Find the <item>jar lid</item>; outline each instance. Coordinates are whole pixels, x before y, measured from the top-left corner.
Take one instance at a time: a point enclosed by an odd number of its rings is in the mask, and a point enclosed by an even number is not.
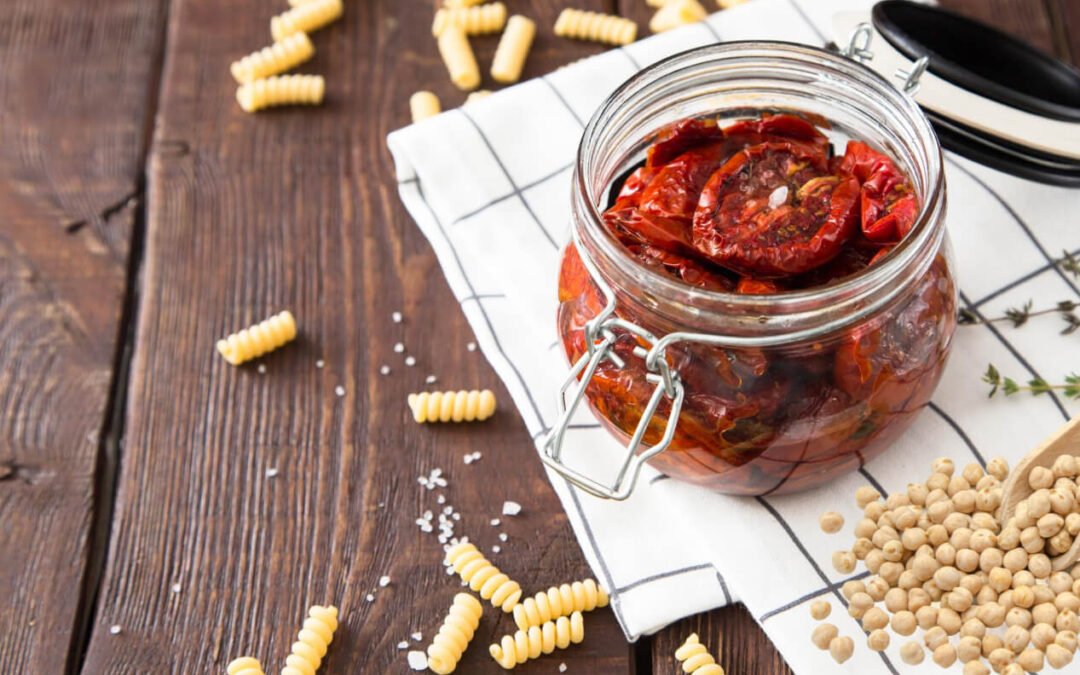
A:
[[[944,147],[988,166],[1033,180],[1062,185],[1080,185],[1080,71],[1000,31],[944,9],[905,0],[885,0],[876,4],[871,12],[838,13],[832,21],[837,43],[845,53],[885,76],[913,96],[930,118]]]

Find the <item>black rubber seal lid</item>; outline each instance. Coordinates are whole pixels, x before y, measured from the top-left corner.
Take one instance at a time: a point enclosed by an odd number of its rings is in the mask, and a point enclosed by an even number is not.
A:
[[[983,97],[1040,117],[1080,124],[1080,70],[1056,59],[999,30],[947,10],[906,0],[884,0],[873,7],[872,16],[874,27],[896,50],[913,61],[925,56],[929,59],[927,70],[941,79]],[[1071,158],[1048,155],[976,129],[940,113],[928,113],[944,147],[988,166],[1026,178],[1059,185],[1080,186],[1080,162]]]

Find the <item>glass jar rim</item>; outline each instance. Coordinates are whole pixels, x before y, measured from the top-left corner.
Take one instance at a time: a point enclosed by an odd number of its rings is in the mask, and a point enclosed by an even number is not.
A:
[[[630,277],[647,283],[662,296],[699,298],[705,305],[719,305],[736,312],[759,315],[763,306],[780,315],[792,315],[873,291],[901,285],[897,283],[937,238],[943,237],[944,183],[943,159],[936,135],[929,121],[913,98],[901,92],[875,71],[851,58],[813,46],[779,41],[734,41],[691,49],[666,58],[636,73],[611,93],[588,121],[579,144],[573,180],[573,208],[584,210],[585,227],[572,227],[573,239],[581,256],[588,258],[590,254],[581,239],[597,245],[604,257]],[[828,68],[827,74],[853,81],[857,78],[903,117],[917,135],[919,156],[926,161],[927,179],[918,217],[910,232],[875,265],[827,285],[769,295],[742,294],[697,288],[642,265],[602,224],[601,197],[589,182],[590,151],[606,128],[609,119],[636,98],[647,95],[660,77],[679,74],[688,68],[722,61],[748,58],[767,59],[780,70],[785,63]],[[861,314],[842,321],[844,325],[858,319]]]

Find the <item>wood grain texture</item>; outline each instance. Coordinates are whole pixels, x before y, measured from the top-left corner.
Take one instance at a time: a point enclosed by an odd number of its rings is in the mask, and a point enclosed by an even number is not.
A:
[[[160,111],[149,170],[147,242],[125,441],[109,561],[86,664],[86,673],[217,672],[234,656],[253,654],[272,672],[280,668],[308,604],[336,603],[343,620],[321,673],[407,673],[399,640],[421,649],[430,641],[460,585],[442,571],[442,550],[433,535],[421,533],[413,521],[426,509],[438,512],[438,492],[463,516],[457,527],[485,548],[503,547],[493,559],[531,591],[589,573],[509,397],[480,353],[465,349],[472,338],[428,245],[400,204],[384,135],[408,122],[407,96],[420,87],[432,88],[451,106],[465,99],[450,86],[430,35],[431,5],[384,0],[348,3],[344,20],[312,35],[317,56],[300,71],[327,75],[327,105],[247,116],[236,106],[228,63],[266,41],[271,7],[257,1],[173,0]],[[493,419],[473,426],[418,425],[410,421],[405,402],[431,372],[443,387],[492,387],[504,405]],[[551,673],[562,660],[576,672],[624,674],[631,670],[631,652],[609,610],[589,615],[586,643],[520,670]],[[301,333],[296,341],[256,363],[233,369],[213,351],[216,338],[286,308],[293,310]],[[536,18],[543,27],[525,76],[547,72],[566,60],[597,51],[593,45],[557,45],[549,34],[557,4],[517,2],[514,8]],[[459,672],[501,673],[485,647],[513,626],[511,619],[490,608]],[[451,485],[439,492],[422,489],[416,478],[436,467],[444,468]],[[525,513],[492,528],[506,498],[525,504]],[[495,38],[476,41],[482,66],[489,64]],[[392,349],[399,340],[418,363],[410,369]],[[461,457],[478,449],[482,461],[466,467]],[[395,309],[406,315],[402,325],[390,321]],[[376,590],[381,575],[392,578],[390,586]]]
[[[60,0],[10,0],[0,4],[0,424],[0,598],[0,671],[7,673],[63,673],[77,664],[90,598],[96,586],[94,541],[95,503],[107,503],[109,496],[98,493],[109,465],[105,460],[109,412],[132,236],[163,25],[162,3],[151,0],[94,0],[76,4]]]

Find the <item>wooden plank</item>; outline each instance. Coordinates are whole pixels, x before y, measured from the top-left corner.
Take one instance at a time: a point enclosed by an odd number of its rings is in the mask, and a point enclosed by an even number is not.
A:
[[[407,673],[400,640],[422,648],[431,639],[459,586],[441,568],[442,550],[432,534],[421,534],[413,521],[426,509],[438,511],[437,493],[419,487],[416,477],[440,466],[449,477],[446,500],[462,515],[457,532],[504,551],[493,558],[532,591],[587,574],[587,567],[508,396],[479,352],[465,349],[472,338],[427,244],[400,204],[384,140],[386,132],[407,123],[407,98],[415,88],[433,88],[452,106],[465,97],[451,90],[430,34],[430,7],[390,0],[348,3],[344,20],[313,35],[318,55],[301,70],[328,76],[326,106],[245,116],[235,104],[228,62],[266,41],[270,6],[255,1],[173,0],[162,99],[149,172],[148,235],[125,443],[109,562],[86,664],[87,673],[219,672],[232,657],[253,653],[271,673],[280,667],[308,604],[334,602],[342,608],[342,623],[321,673]],[[408,420],[405,395],[422,387],[429,372],[447,387],[491,386],[504,405],[493,420],[473,426],[419,426]],[[215,339],[285,307],[296,313],[302,333],[298,341],[263,360],[265,375],[252,366],[232,368],[213,352]],[[586,644],[521,669],[521,673],[550,673],[563,661],[575,672],[626,674],[632,653],[608,610],[589,616]],[[558,3],[536,1],[525,13],[538,18],[542,29],[526,75],[538,74],[599,48],[554,40],[550,33]],[[500,673],[485,646],[513,626],[509,618],[490,610],[459,672]],[[496,528],[489,525],[507,498],[522,502],[526,512]],[[392,347],[401,340],[419,363],[410,369]],[[482,65],[489,63],[495,39],[476,40]],[[482,461],[466,467],[461,457],[472,450],[484,451]],[[400,326],[389,319],[396,309],[406,316]],[[388,587],[375,591],[383,574],[393,579]]]
[[[1056,47],[1055,51],[1057,56],[1075,65],[1080,65],[1080,4],[1072,0],[1045,0],[1054,35]]]
[[[7,673],[62,673],[78,666],[100,558],[92,545],[105,532],[97,527],[95,504],[107,505],[109,408],[118,353],[130,247],[138,203],[148,121],[152,112],[164,14],[161,2],[146,0],[92,0],[76,4],[64,0],[9,0],[0,4],[0,245],[0,535],[0,655],[0,671]]]
[[[1069,58],[1060,52],[1055,40],[1050,16],[1043,2],[1035,0],[941,0],[942,6],[981,21],[1013,35],[1035,46],[1059,57]]]

